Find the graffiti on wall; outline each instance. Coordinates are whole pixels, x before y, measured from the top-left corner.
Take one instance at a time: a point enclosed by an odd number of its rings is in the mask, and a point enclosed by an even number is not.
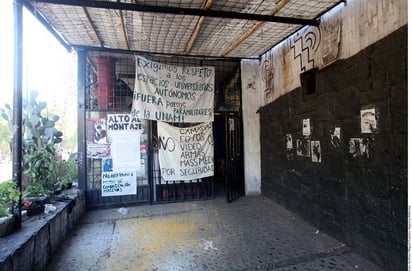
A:
[[[360,37],[366,37],[370,36],[371,31],[375,31],[378,29],[378,25],[379,17],[379,9],[378,5],[370,5],[366,8],[364,10],[363,8],[361,14],[360,12],[359,25],[359,33]],[[385,17],[387,16],[383,16],[381,17]]]
[[[297,33],[291,41],[291,45],[290,46],[293,51],[294,60],[298,59],[300,62],[300,71],[303,72],[307,71],[315,67],[315,56],[321,42],[321,33],[319,27],[311,27],[302,32]]]
[[[286,89],[288,86],[293,84],[292,67],[292,63],[293,61],[288,53],[290,51],[288,46],[283,48],[282,57],[282,71],[283,89]]]
[[[321,43],[322,47],[322,55],[323,65],[328,64],[339,58],[340,41],[341,39],[341,18],[336,19],[332,21],[334,22],[325,23],[321,25],[322,39]]]
[[[247,78],[247,83],[246,87],[247,91],[255,94],[257,93],[256,80],[256,75],[252,76]]]
[[[265,58],[263,62],[263,71],[262,71],[264,75],[262,79],[264,82],[264,103],[267,104],[271,101],[273,100],[275,90],[274,85],[274,71],[273,54],[270,53],[265,56]]]

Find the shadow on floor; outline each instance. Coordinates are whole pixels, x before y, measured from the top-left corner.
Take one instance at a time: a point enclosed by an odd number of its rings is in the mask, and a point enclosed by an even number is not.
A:
[[[216,196],[214,200],[184,202],[169,204],[138,206],[127,208],[99,210],[88,212],[75,232],[69,236],[59,252],[54,258],[48,270],[151,270],[164,271],[177,270],[339,270],[344,271],[357,270],[382,270],[376,266],[352,252],[343,244],[317,230],[282,207],[261,196],[243,197],[229,204],[226,201],[223,186],[216,185]]]

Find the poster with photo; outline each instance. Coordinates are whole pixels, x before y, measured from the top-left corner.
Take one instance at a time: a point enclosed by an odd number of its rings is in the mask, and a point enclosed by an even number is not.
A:
[[[375,108],[371,108],[373,109],[369,109],[361,110],[360,115],[361,113],[361,133],[373,133],[376,131],[377,127],[377,123],[376,112]]]
[[[101,171],[106,172],[112,172],[113,170],[113,159],[110,157],[108,157],[103,159],[102,158],[103,170]]]
[[[370,156],[371,139],[367,138],[351,138],[349,141],[349,151],[350,155],[354,158],[363,158],[369,160]]]
[[[87,157],[96,158],[102,158],[110,156],[111,154],[110,144],[100,144],[90,143],[88,144],[87,145]]]
[[[292,134],[286,134],[286,149],[289,151],[293,149],[293,143]]]
[[[311,148],[312,158],[312,162],[316,162],[320,163],[321,161],[321,148],[320,141],[311,141]]]
[[[330,132],[330,142],[334,150],[340,148],[341,144],[341,128],[339,127],[334,127]]]
[[[106,125],[98,123],[96,123],[95,128],[94,139],[94,143],[99,144],[106,144],[107,142],[107,136]]]
[[[303,136],[309,136],[311,133],[310,123],[310,119],[303,119],[302,122],[302,132]]]
[[[92,118],[86,120],[86,129],[87,151],[87,157],[96,158],[102,158],[110,156],[110,142],[107,136],[106,125],[106,118],[99,115],[94,115],[90,117]]]
[[[296,145],[297,155],[299,156],[310,157],[311,152],[310,147],[310,140],[305,140],[307,139],[301,140],[303,139],[297,139],[296,141]]]

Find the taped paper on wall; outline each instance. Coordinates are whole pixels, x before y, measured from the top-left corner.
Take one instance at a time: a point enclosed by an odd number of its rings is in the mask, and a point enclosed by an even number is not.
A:
[[[305,136],[309,136],[311,134],[310,125],[310,119],[303,119],[302,124],[303,128],[302,130],[302,134]]]
[[[311,146],[312,158],[312,162],[316,162],[320,163],[321,161],[321,148],[320,141],[311,141]]]
[[[375,108],[371,108],[373,109],[369,109],[361,110],[361,133],[373,133],[376,131],[377,127],[376,111]]]

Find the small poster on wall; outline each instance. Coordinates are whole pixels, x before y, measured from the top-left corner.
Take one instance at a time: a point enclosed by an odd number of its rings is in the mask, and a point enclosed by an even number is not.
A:
[[[330,142],[334,150],[340,148],[341,143],[341,128],[339,127],[335,127],[329,132],[331,132],[330,137]]]
[[[312,158],[312,162],[316,162],[320,163],[321,161],[321,150],[320,141],[311,141],[311,146]]]
[[[310,125],[310,119],[303,119],[302,124],[303,128],[302,130],[302,134],[305,136],[309,136],[311,134]]]
[[[286,134],[286,149],[289,151],[293,149],[293,143],[292,134]]]
[[[95,127],[94,142],[94,143],[99,144],[106,144],[107,142],[107,138],[106,125],[105,125],[101,123],[96,123]]]
[[[373,109],[369,109],[361,110],[361,132],[364,133],[373,133],[376,131],[377,127],[376,111],[375,108],[371,108]]]
[[[110,141],[107,134],[106,125],[106,117],[102,118],[100,115],[95,115],[86,121],[86,127],[87,149],[87,157],[99,158],[106,157],[110,156]]]
[[[310,144],[310,140],[305,140],[297,139],[296,142],[296,147],[297,155],[299,156],[310,157],[311,149],[310,151],[311,146]]]
[[[110,157],[105,157],[107,158],[103,158],[102,161],[103,166],[101,167],[103,167],[102,171],[105,172],[112,172],[113,170],[113,159]]]
[[[133,195],[137,194],[136,177],[136,172],[130,171],[116,171],[111,172],[102,172],[102,197],[110,196]]]
[[[349,152],[353,158],[363,158],[367,160],[370,158],[370,153],[371,141],[374,141],[367,138],[351,138],[349,141]]]

